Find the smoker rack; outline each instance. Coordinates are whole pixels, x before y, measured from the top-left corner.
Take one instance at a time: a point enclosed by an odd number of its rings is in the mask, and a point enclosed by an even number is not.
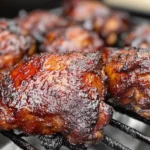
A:
[[[136,139],[137,139],[150,145],[150,137],[149,137],[138,131],[122,123],[117,120],[111,118],[110,125],[122,131]],[[22,138],[23,136],[27,136],[28,135],[20,134],[18,135],[12,132],[8,131],[0,131],[0,133],[8,138],[18,146],[24,150],[37,150],[36,148],[31,145]],[[116,141],[109,137],[110,136],[104,135],[102,142],[103,143],[108,146],[116,150],[131,150],[131,149]],[[113,106],[116,111],[117,109],[117,111],[127,115],[133,118],[143,122],[149,125],[150,125],[150,121],[143,118],[139,116],[138,115],[126,110],[122,108],[117,106]],[[69,144],[66,140],[64,140],[62,146],[65,146],[70,149],[77,150],[88,150],[86,149],[88,148],[83,145],[76,146],[74,145]]]
[[[113,127],[114,127],[134,138],[143,142],[149,145],[150,147],[150,137],[145,135],[137,130],[128,126],[125,124],[119,121],[112,118],[109,124]],[[15,144],[19,147],[24,150],[39,150],[33,146],[23,139],[23,137],[27,137],[29,135],[23,134],[16,134],[12,131],[0,131],[0,135],[1,134],[11,140]],[[129,117],[133,118],[150,126],[150,120],[148,120],[131,111],[125,109],[119,106],[113,104],[108,101],[108,104],[112,106],[116,112],[119,112],[120,114],[124,114],[128,116]],[[131,149],[124,145],[114,140],[110,137],[106,135],[104,135],[102,140],[101,142],[115,150],[131,150]],[[138,24],[142,22],[149,23],[150,23],[150,20],[148,20],[150,16],[148,15],[131,12],[132,18],[132,22]],[[85,150],[89,149],[87,147],[83,145],[79,145],[77,146],[69,144],[66,140],[63,140],[63,142],[62,146],[64,146],[71,150]],[[57,14],[61,14],[62,11],[61,8],[57,8],[50,11]],[[24,11],[23,12],[24,14]]]

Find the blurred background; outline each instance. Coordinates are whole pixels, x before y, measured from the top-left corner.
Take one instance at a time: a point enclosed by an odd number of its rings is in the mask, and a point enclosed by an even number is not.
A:
[[[29,11],[36,9],[48,9],[55,8],[60,6],[62,2],[62,0],[1,0],[0,3],[0,17],[15,17],[18,13],[19,10],[23,9]],[[127,10],[132,12],[141,13],[145,15],[150,15],[150,0],[130,0],[101,0],[104,2],[109,5],[113,7]]]
[[[24,10],[30,11],[36,9],[51,9],[56,8],[61,6],[61,0],[1,0],[0,3],[0,17],[7,17],[11,18],[17,16],[19,11],[23,9]],[[105,3],[113,7],[129,11],[146,18],[149,20],[150,16],[150,0],[122,0],[104,0]],[[150,150],[149,146],[145,144],[144,145],[140,142],[138,140],[134,140],[134,139],[112,127],[108,126],[109,127],[105,128],[105,133],[110,136],[114,139],[120,142],[129,147],[133,150]],[[145,133],[150,136],[150,127],[149,127],[144,124],[133,119],[128,118],[124,115],[119,115],[117,112],[114,116],[121,121],[134,128],[140,131]],[[6,138],[0,135],[0,150],[21,150],[17,147],[11,142]],[[89,150],[112,150],[112,149],[102,144],[98,145],[93,147]],[[40,147],[39,141],[34,138],[28,138],[27,140],[41,150],[44,148]]]
[[[36,9],[49,9],[59,7],[61,4],[61,0],[1,0],[0,3],[0,17],[15,17],[21,9],[23,9],[29,11]]]

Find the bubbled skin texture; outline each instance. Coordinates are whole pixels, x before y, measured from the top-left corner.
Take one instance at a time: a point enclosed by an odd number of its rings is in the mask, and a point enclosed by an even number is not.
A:
[[[119,105],[126,108],[127,109],[132,111],[147,119],[150,119],[150,66],[150,51],[145,49],[131,49],[127,50],[123,49],[105,49],[105,50],[103,54],[104,65],[105,63],[104,69],[108,78],[108,91],[110,95],[111,99],[112,97],[111,102],[115,104],[115,105]]]
[[[75,2],[75,0],[70,0],[72,1],[66,2],[64,9],[64,13],[69,17],[82,23],[83,26],[87,29],[95,32],[99,34],[100,37],[104,39],[105,45],[109,46],[113,46],[117,43],[119,38],[122,33],[127,31],[129,27],[130,23],[129,22],[129,17],[127,13],[116,11],[114,11],[109,8],[100,2],[98,1],[82,0]]]
[[[35,41],[29,36],[25,36],[19,33],[15,33],[11,31],[9,24],[9,21],[5,20],[0,20],[0,71],[11,68],[12,67],[23,58],[23,57],[32,55],[35,51]]]
[[[142,24],[137,26],[134,29],[126,35],[124,39],[124,46],[130,46],[140,48],[149,48],[150,46],[150,24]]]
[[[0,129],[6,130],[19,129],[26,133],[33,134],[50,135],[56,133],[60,133],[72,143],[78,144],[79,143],[85,143],[92,144],[102,139],[102,130],[105,125],[107,125],[111,116],[111,108],[103,102],[106,92],[106,88],[104,83],[106,78],[103,72],[99,70],[100,55],[97,51],[97,53],[84,54],[80,53],[64,54],[43,54],[39,56],[35,56],[26,60],[22,61],[9,72],[3,75],[0,88]]]
[[[104,45],[103,46],[103,41],[100,39],[99,38],[97,34],[92,32],[87,31],[87,30],[80,26],[70,26],[72,27],[62,28],[57,28],[52,30],[46,35],[43,43],[41,47],[41,51],[44,52],[52,52],[56,53],[56,52],[60,53],[67,52],[74,52],[72,51],[81,52],[92,52],[100,50]]]

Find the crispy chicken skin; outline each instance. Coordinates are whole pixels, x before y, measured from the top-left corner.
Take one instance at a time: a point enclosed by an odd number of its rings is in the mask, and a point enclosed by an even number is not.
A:
[[[29,36],[25,36],[21,34],[12,32],[10,29],[8,24],[10,24],[5,20],[0,20],[0,71],[13,67],[16,63],[20,61],[23,57],[32,55],[35,51],[35,41]]]
[[[69,17],[75,20],[82,22],[82,24],[86,29],[94,31],[98,33],[100,37],[104,39],[106,45],[108,46],[112,46],[116,44],[121,34],[127,31],[129,27],[129,17],[127,13],[116,11],[114,11],[109,8],[98,1],[82,0],[75,2],[74,1],[76,0],[71,0],[71,3],[70,1],[66,2],[66,4],[64,8],[64,13]],[[66,5],[70,5],[68,4],[73,5],[72,8],[70,6],[68,6],[69,9],[70,7],[69,12]]]
[[[28,14],[25,17],[18,19],[18,25],[24,33],[25,34],[29,34],[35,37],[36,39],[36,37],[45,33],[50,29],[53,29],[55,27],[65,27],[72,23],[71,22],[67,20],[62,17],[56,15],[47,11],[41,10],[37,10],[33,11]]]
[[[92,52],[100,50],[104,45],[103,46],[103,41],[100,39],[96,33],[90,32],[83,28],[84,27],[76,26],[70,26],[72,27],[62,28],[56,28],[54,31],[54,29],[47,33],[47,34],[41,47],[41,51],[44,52],[52,52],[56,53],[57,52],[61,53],[66,52],[74,52],[72,51],[81,52]]]
[[[124,39],[124,46],[129,46],[141,48],[150,48],[150,24],[142,24],[137,26],[132,30],[132,31],[128,33],[126,37]]]
[[[109,92],[111,98],[111,102],[117,105],[119,105],[126,108],[127,109],[132,111],[147,119],[150,119],[150,66],[150,51],[145,49],[128,49],[130,50],[122,49],[110,49],[110,48],[104,50],[103,55],[104,68],[105,72],[108,77],[108,94]]]
[[[106,89],[105,82],[106,78],[104,73],[100,69],[99,62],[100,64],[100,52],[92,53],[87,54],[83,53],[61,54],[47,54],[47,53],[32,57],[20,62],[9,72],[3,74],[0,89],[0,130],[7,130],[18,129],[29,134],[35,134],[48,135],[56,133],[61,133],[71,143],[86,143],[91,144],[101,140],[102,138],[102,130],[104,126],[108,124],[113,110],[108,105],[103,102],[106,94]]]

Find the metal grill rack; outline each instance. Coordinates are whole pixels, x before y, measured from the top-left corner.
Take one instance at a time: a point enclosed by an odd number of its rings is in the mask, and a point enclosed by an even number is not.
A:
[[[117,120],[111,118],[110,125],[116,128],[137,139],[150,145],[150,137],[149,137],[138,131],[122,123]],[[18,146],[24,150],[38,150],[33,146],[31,145],[23,139],[22,138],[22,137],[27,135],[22,134],[18,135],[12,132],[8,131],[0,131],[0,133],[8,138]],[[131,150],[131,149],[116,141],[109,137],[110,136],[104,135],[102,142],[106,145],[116,150]],[[133,112],[128,111],[118,106],[113,106],[115,110],[116,110],[120,112],[136,119],[141,121],[149,125],[150,125],[150,121],[147,120],[143,118],[138,116],[138,115],[133,113]],[[74,146],[76,145],[71,145],[66,141],[64,141],[63,144],[63,146],[65,146],[70,149],[77,150],[87,150],[87,147],[83,146],[85,145]]]

